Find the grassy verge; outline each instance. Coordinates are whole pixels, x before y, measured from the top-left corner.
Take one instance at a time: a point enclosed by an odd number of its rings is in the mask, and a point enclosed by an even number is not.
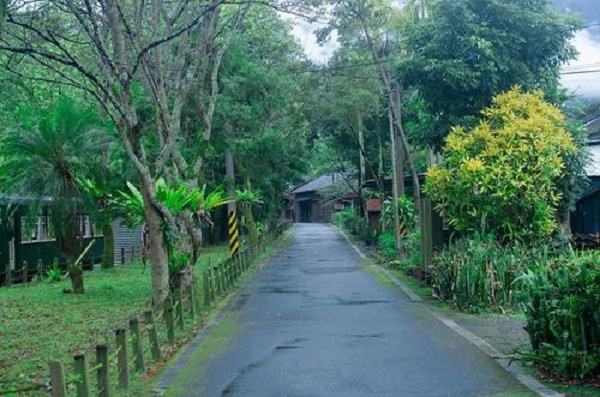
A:
[[[60,291],[68,287],[68,280],[53,285],[43,282],[20,287],[0,288],[0,335],[2,342],[0,346],[0,390],[47,382],[47,363],[49,359],[58,359],[65,363],[71,363],[73,353],[82,351],[90,352],[97,343],[112,342],[115,328],[126,325],[129,316],[142,312],[148,305],[148,298],[151,292],[150,269],[144,269],[140,263],[136,263],[109,269],[85,273],[86,293],[82,295],[65,294]],[[197,274],[201,274],[203,268],[217,263],[228,255],[228,247],[213,247],[205,250],[199,264],[196,268]]]

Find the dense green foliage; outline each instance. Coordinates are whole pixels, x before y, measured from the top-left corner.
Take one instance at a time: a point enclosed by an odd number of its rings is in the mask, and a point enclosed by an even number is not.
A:
[[[597,251],[583,253],[566,253],[532,263],[523,275],[516,280],[515,285],[518,292],[516,296],[527,318],[526,329],[532,344],[533,354],[525,354],[524,358],[534,361],[541,366],[550,374],[556,374],[562,377],[583,379],[600,375],[600,255]]]
[[[431,272],[432,287],[437,297],[450,303],[463,310],[476,311],[489,308],[500,308],[509,309],[515,307],[516,303],[515,298],[514,281],[534,258],[541,260],[544,254],[536,249],[520,245],[509,247],[504,247],[496,242],[492,237],[481,238],[477,235],[471,239],[461,239],[451,244],[435,257]]]
[[[545,102],[540,92],[524,93],[519,89],[514,89],[493,99],[493,106],[482,111],[484,118],[475,128],[469,131],[461,127],[455,127],[447,139],[444,149],[445,164],[429,169],[426,190],[437,203],[437,207],[445,216],[449,224],[460,230],[472,229],[479,230],[482,234],[491,233],[501,239],[518,240],[530,240],[548,237],[556,228],[556,209],[562,199],[555,182],[563,176],[565,156],[576,153],[576,146],[567,131],[564,116],[557,108]]]
[[[97,161],[100,150],[96,130],[101,123],[95,111],[65,97],[46,108],[34,109],[26,105],[18,110],[20,125],[14,126],[0,136],[0,146],[2,150],[2,157],[0,161],[0,190],[20,194],[31,198],[30,210],[35,217],[44,202],[49,208],[48,214],[54,236],[61,253],[68,260],[69,266],[68,272],[72,281],[72,292],[84,293],[84,287],[81,267],[74,261],[83,249],[81,235],[80,215],[83,208],[82,196],[78,178],[84,177],[90,173]]]
[[[425,144],[441,147],[444,136],[448,133],[450,126],[478,118],[480,110],[490,105],[491,98],[518,84],[527,89],[542,88],[551,100],[558,100],[559,74],[560,66],[576,56],[576,52],[570,41],[580,24],[575,17],[556,13],[549,0],[444,0],[432,2],[427,18],[409,26],[403,40],[409,56],[399,62],[399,72],[406,87],[415,87],[427,103],[428,113],[434,115],[436,121],[429,132],[414,138]]]

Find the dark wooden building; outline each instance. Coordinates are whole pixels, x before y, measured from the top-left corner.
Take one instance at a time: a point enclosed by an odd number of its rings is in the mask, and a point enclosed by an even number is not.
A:
[[[307,223],[328,223],[333,221],[333,216],[336,211],[343,208],[343,197],[337,197],[334,195],[325,195],[324,191],[337,185],[342,186],[347,182],[343,182],[349,176],[339,173],[329,173],[321,176],[291,190],[289,194],[289,204],[292,210],[290,214],[294,222]]]
[[[586,168],[586,172],[590,181],[588,188],[582,193],[576,204],[575,209],[571,214],[571,229],[574,234],[591,234],[595,235],[600,233],[600,140],[589,140],[588,145],[590,156],[590,162]]]
[[[0,285],[5,280],[7,271],[18,272],[21,279],[24,273],[22,269],[26,266],[28,275],[36,274],[39,261],[47,268],[56,260],[61,267],[66,267],[66,259],[60,255],[48,215],[51,199],[47,199],[38,215],[29,214],[26,207],[32,200],[22,197],[0,194]],[[103,249],[103,238],[93,224],[87,214],[80,214],[79,219],[81,240],[81,246],[85,247],[93,240],[97,240],[84,258],[83,262],[84,268],[88,269],[101,260]]]

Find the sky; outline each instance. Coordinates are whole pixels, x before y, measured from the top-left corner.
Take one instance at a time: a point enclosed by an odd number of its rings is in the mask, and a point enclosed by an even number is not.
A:
[[[577,72],[583,72],[591,70],[598,70],[598,72],[569,74],[563,75],[562,81],[563,85],[584,98],[600,98],[600,26],[593,26],[580,31],[572,41],[579,53],[578,58],[565,67],[564,71],[568,73]],[[311,24],[297,20],[294,29],[294,33],[304,48],[308,58],[319,64],[325,64],[337,47],[335,34],[330,42],[323,46],[317,44],[314,32],[320,26],[316,23]],[[584,20],[586,25],[595,24],[600,24],[600,0],[555,0],[555,6],[560,11],[570,11],[578,13]]]
[[[565,72],[580,71],[599,70],[599,72],[564,75],[562,81],[564,86],[573,90],[583,97],[589,97],[600,98],[600,26],[593,26],[579,32],[574,39],[574,44],[579,52],[579,56],[577,60],[571,62],[569,66],[565,67]],[[584,20],[586,25],[600,24],[600,7],[599,0],[555,0],[556,7],[561,11],[572,11],[578,13]]]

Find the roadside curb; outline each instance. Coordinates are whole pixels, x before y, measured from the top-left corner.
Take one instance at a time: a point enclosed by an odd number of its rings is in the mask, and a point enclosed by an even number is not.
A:
[[[564,394],[559,393],[547,387],[532,376],[526,373],[523,367],[518,363],[513,362],[488,342],[465,328],[461,326],[451,319],[439,313],[435,309],[425,302],[404,283],[387,270],[381,266],[376,264],[361,251],[340,228],[334,227],[345,239],[361,259],[378,270],[388,278],[393,284],[401,289],[403,293],[407,295],[409,301],[417,303],[422,308],[453,331],[477,347],[489,357],[496,362],[507,372],[513,376],[525,386],[538,395],[542,397],[564,397]]]

